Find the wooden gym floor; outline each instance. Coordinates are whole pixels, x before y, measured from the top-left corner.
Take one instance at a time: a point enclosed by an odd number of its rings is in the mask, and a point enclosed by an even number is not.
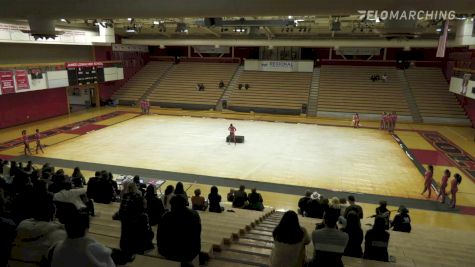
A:
[[[188,111],[168,109],[154,109],[151,116],[140,116],[137,109],[120,107],[95,109],[17,127],[0,130],[0,158],[14,157],[22,154],[22,145],[17,143],[21,129],[27,129],[31,135],[37,127],[47,134],[42,143],[47,145],[44,157],[172,171],[178,172],[271,182],[275,183],[307,186],[345,191],[419,199],[423,177],[389,133],[375,129],[379,122],[365,122],[363,130],[349,127],[349,121],[293,116],[203,111]],[[458,196],[458,203],[470,209],[464,214],[471,214],[475,203],[475,186],[471,176],[432,144],[422,133],[436,132],[461,149],[472,159],[475,154],[474,129],[467,127],[413,124],[400,123],[396,133],[421,163],[430,163],[436,165],[435,178],[440,179],[443,169],[448,168],[464,177]],[[452,228],[454,224],[467,230],[475,231],[475,216],[419,210],[411,210],[420,223]],[[298,196],[264,192],[268,204],[284,209],[295,208]],[[245,144],[227,145],[224,141],[227,127],[231,121],[238,127],[238,133],[246,136]],[[207,189],[207,185],[193,185]]]

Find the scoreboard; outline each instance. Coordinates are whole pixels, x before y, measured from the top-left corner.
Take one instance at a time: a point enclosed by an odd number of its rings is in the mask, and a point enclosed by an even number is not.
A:
[[[104,82],[104,67],[102,62],[75,62],[71,63],[66,63],[66,67],[68,76],[68,80],[69,86],[95,84]]]

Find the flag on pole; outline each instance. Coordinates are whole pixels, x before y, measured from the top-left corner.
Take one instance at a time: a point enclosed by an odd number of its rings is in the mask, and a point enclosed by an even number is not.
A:
[[[448,34],[448,30],[449,20],[446,20],[444,24],[444,27],[441,35],[439,38],[438,46],[437,50],[436,57],[442,57],[442,59],[445,55],[445,52]]]

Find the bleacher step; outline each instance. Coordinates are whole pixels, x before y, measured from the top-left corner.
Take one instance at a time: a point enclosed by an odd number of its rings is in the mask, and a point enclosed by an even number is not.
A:
[[[266,267],[270,265],[266,264],[270,261],[268,256],[263,256],[255,255],[244,253],[237,252],[235,251],[225,250],[217,254],[213,257],[219,260],[223,260],[225,261],[238,263],[242,264],[246,264],[252,266]]]
[[[236,252],[254,255],[264,256],[265,257],[269,257],[271,253],[272,249],[273,248],[266,248],[249,246],[238,244],[232,244],[227,250]]]
[[[266,248],[270,249],[273,248],[273,241],[263,241],[246,238],[246,236],[244,237],[239,239],[236,244],[247,246],[251,246],[255,247]]]

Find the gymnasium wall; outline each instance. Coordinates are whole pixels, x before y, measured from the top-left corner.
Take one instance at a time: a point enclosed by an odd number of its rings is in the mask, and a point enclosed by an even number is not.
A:
[[[25,93],[8,94],[0,96],[0,128],[5,128],[13,126],[32,122],[66,114],[68,113],[68,106],[65,88],[58,88],[54,89],[41,90]]]
[[[92,47],[88,46],[62,45],[31,44],[21,44],[17,43],[13,44],[5,43],[0,43],[0,64],[19,64],[42,63],[69,62],[67,61],[89,61],[93,60]]]

